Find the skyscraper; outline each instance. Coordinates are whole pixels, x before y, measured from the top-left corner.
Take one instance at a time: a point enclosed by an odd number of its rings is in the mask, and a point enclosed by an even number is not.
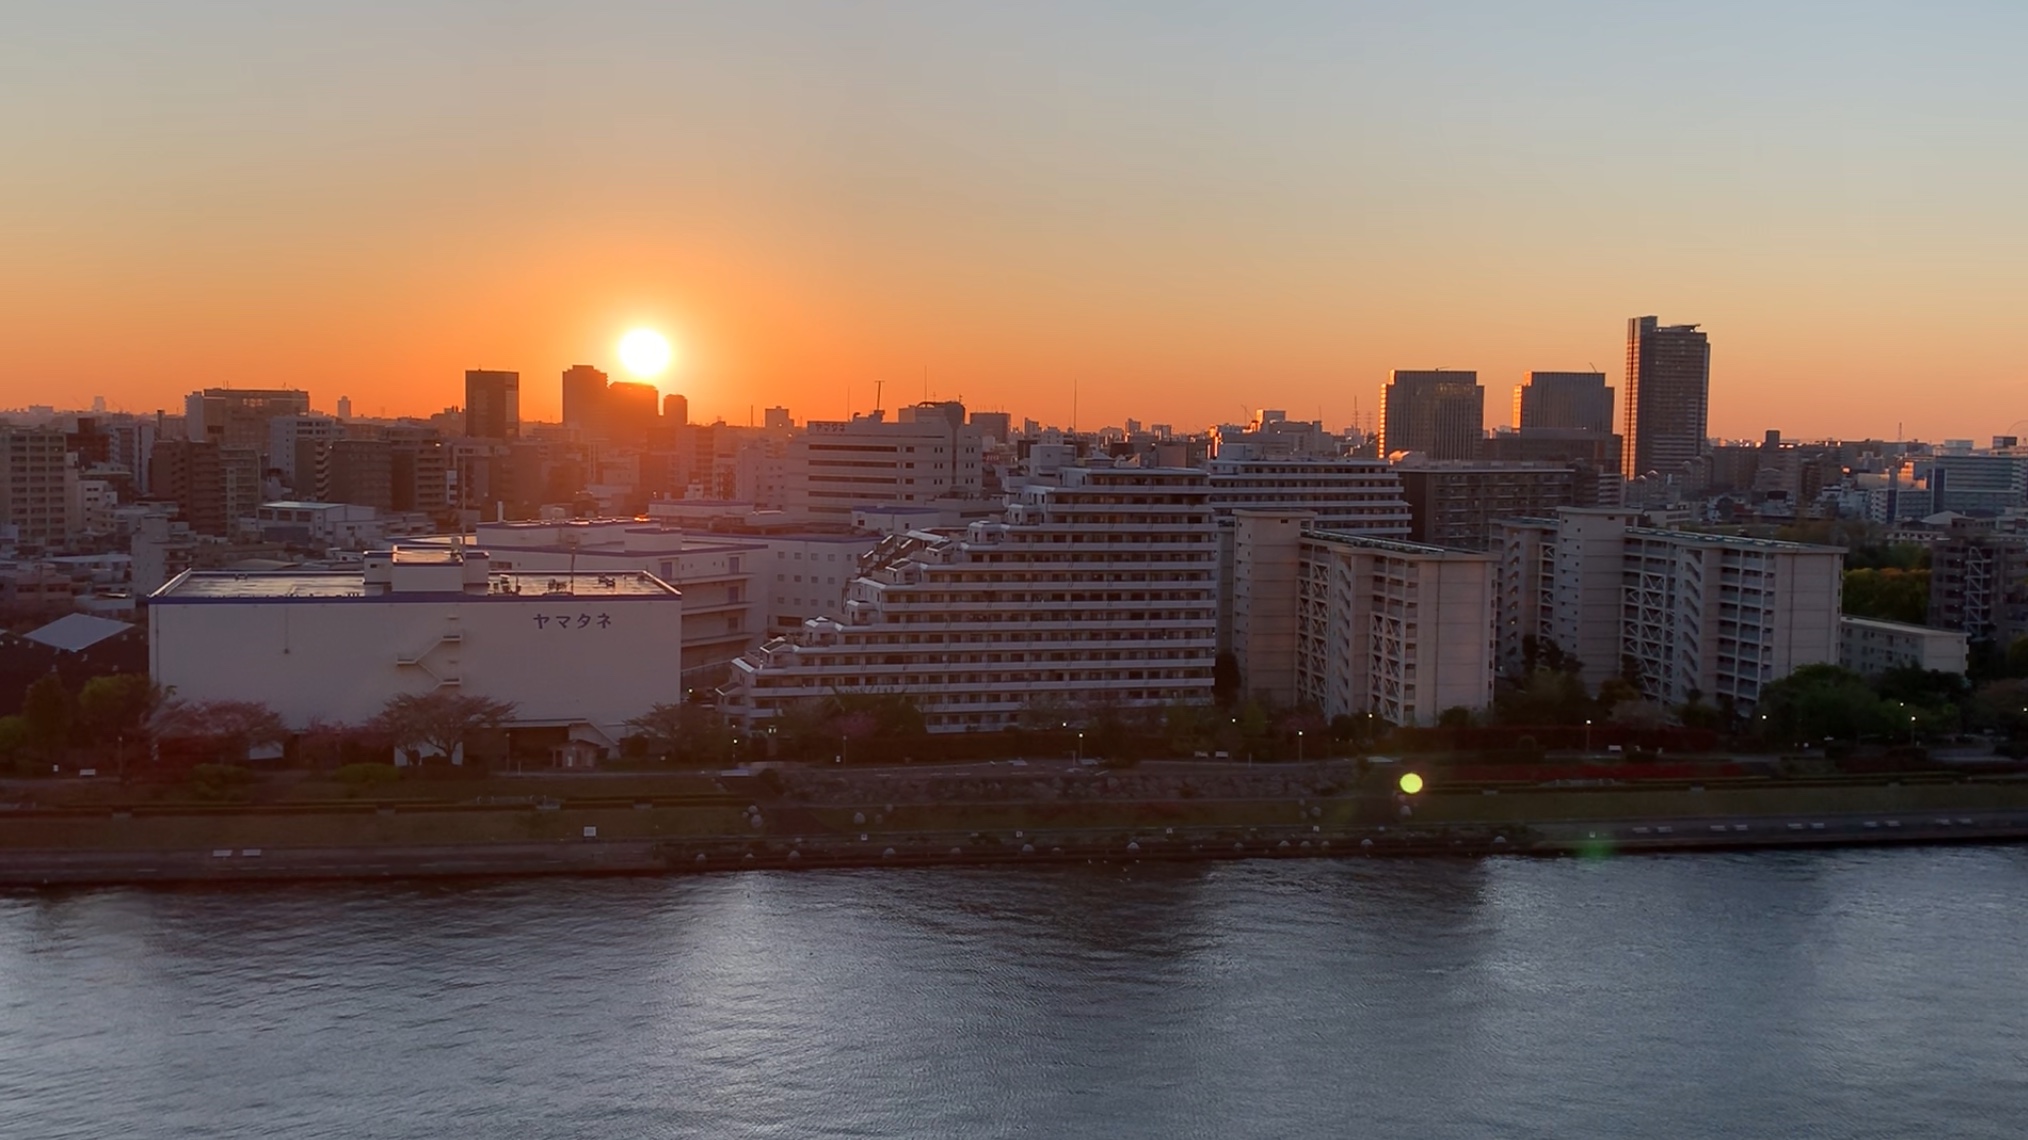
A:
[[[580,429],[585,439],[601,436],[604,429],[604,407],[609,378],[605,373],[589,365],[579,364],[565,371],[562,376],[562,416],[564,427]]]
[[[465,374],[466,391],[465,404],[465,436],[505,441],[519,438],[518,391],[519,383],[518,371],[468,370]]]
[[[1710,354],[1707,335],[1694,325],[1660,326],[1655,316],[1629,318],[1626,361],[1623,472],[1629,480],[1652,471],[1672,471],[1706,454]]]
[[[1385,456],[1404,451],[1420,452],[1430,459],[1477,459],[1483,435],[1484,388],[1477,383],[1476,371],[1431,371],[1395,370],[1382,392],[1380,455]]]
[[[1596,372],[1555,372],[1531,371],[1526,382],[1515,389],[1513,416],[1515,428],[1542,428],[1589,431],[1604,434],[1612,432],[1614,393],[1605,383],[1605,374]]]

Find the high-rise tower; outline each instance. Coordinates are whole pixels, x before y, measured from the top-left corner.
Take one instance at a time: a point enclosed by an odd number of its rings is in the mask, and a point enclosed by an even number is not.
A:
[[[1707,335],[1694,325],[1660,326],[1655,316],[1643,316],[1629,319],[1626,362],[1623,473],[1629,480],[1651,471],[1672,471],[1706,454],[1710,354]]]
[[[1380,453],[1383,457],[1401,451],[1421,452],[1430,459],[1477,459],[1483,439],[1484,388],[1478,385],[1476,371],[1429,371],[1395,370],[1382,393]]]
[[[1593,372],[1556,372],[1532,371],[1525,383],[1515,389],[1513,417],[1515,427],[1587,431],[1608,435],[1612,430],[1613,390],[1606,386],[1604,373]]]
[[[519,382],[518,371],[468,370],[466,374],[465,436],[505,441],[519,438],[518,392]]]
[[[606,373],[589,365],[579,364],[565,371],[562,376],[562,419],[565,427],[581,429],[584,438],[598,438],[605,430],[605,408],[608,380]]]

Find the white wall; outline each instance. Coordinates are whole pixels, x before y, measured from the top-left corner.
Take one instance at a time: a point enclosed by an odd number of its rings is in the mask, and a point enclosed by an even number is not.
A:
[[[318,719],[352,724],[370,719],[392,695],[433,691],[440,679],[460,679],[460,691],[517,703],[517,720],[585,720],[611,730],[657,703],[680,700],[681,599],[665,595],[555,597],[526,594],[450,599],[156,599],[149,609],[154,679],[187,700],[251,700],[268,704],[296,729]]]

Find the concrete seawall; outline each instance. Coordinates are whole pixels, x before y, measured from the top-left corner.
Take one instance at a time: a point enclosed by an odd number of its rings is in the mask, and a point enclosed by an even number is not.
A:
[[[675,840],[574,838],[531,842],[375,843],[347,846],[223,846],[143,850],[15,849],[0,851],[0,887],[78,885],[554,875],[704,873],[763,868],[788,869],[1295,858],[1520,855],[1548,856],[1766,848],[2019,841],[2028,838],[2028,812],[1976,811],[1944,815],[1794,819],[1696,817],[1547,823],[1493,829],[1447,826],[1334,829],[1330,834],[1308,828],[1191,829],[1182,834],[1126,834],[1108,831],[1032,832],[980,842],[972,834],[833,836],[797,839],[724,837]]]

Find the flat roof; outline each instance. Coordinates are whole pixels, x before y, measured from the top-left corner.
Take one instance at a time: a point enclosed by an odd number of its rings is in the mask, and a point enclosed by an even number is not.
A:
[[[467,601],[537,601],[553,597],[656,598],[682,596],[674,587],[646,573],[494,571],[488,574],[489,590],[485,593],[458,591],[385,591],[368,596],[362,571],[301,570],[245,572],[192,570],[171,581],[151,596],[151,602],[362,599],[380,602],[457,598]]]
[[[1844,547],[1794,542],[1745,536],[1649,527],[1628,527],[1625,534],[1635,537],[1729,547],[1740,549],[1755,549],[1773,552],[1812,553],[1847,553]]]
[[[1491,553],[1400,540],[1377,536],[1313,528],[1304,528],[1303,538],[1330,542],[1389,552],[1426,556],[1437,555],[1464,559],[1492,561]]]

